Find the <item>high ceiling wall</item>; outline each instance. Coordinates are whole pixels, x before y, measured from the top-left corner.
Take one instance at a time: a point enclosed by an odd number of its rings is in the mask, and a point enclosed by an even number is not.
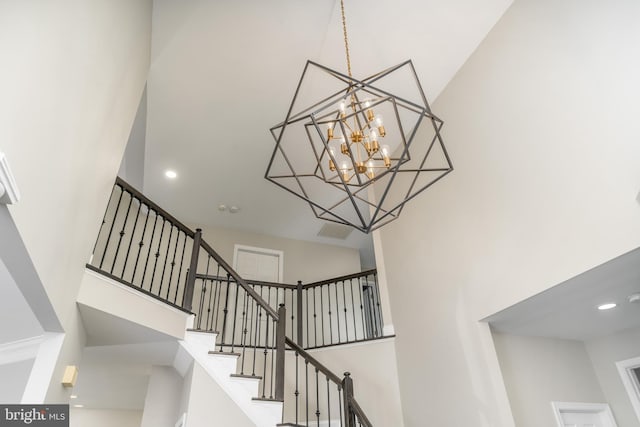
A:
[[[513,426],[488,326],[478,320],[639,246],[640,222],[636,197],[640,180],[639,108],[635,101],[640,95],[640,58],[636,52],[640,39],[640,4],[630,0],[610,2],[567,0],[516,0],[439,97],[433,111],[445,121],[444,133],[456,170],[409,206],[401,219],[381,230],[397,344],[401,389],[406,426],[436,425],[449,426]]]

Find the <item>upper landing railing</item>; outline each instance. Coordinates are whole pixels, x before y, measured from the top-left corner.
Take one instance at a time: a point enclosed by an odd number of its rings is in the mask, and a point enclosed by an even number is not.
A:
[[[331,372],[309,355],[304,349],[382,338],[382,319],[376,270],[372,270],[310,284],[282,284],[243,280],[203,238],[200,230],[193,231],[121,179],[117,177],[100,229],[88,268],[182,310],[196,314],[195,329],[216,331],[218,350],[240,353],[239,375],[262,378],[259,398],[285,401],[284,356],[286,347],[296,352],[296,365],[300,357],[306,367],[311,366],[316,375]],[[334,374],[329,374],[339,395],[340,417],[343,426],[371,425],[353,397],[352,379],[347,375],[339,382]],[[315,406],[314,419],[331,421],[331,400],[310,395],[305,395],[305,405]],[[286,339],[287,328],[295,340]],[[287,327],[287,312],[292,323]]]

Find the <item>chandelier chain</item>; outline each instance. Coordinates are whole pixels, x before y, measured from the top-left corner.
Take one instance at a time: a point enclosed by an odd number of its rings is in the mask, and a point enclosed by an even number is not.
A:
[[[344,4],[344,0],[341,0],[341,13],[343,30],[345,49],[347,65],[348,73],[349,77],[353,77],[352,74],[350,56],[349,46],[347,32],[345,13]]]

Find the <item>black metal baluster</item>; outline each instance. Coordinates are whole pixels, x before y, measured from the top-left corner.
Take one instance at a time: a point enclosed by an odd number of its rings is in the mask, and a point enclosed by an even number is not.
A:
[[[330,396],[330,390],[329,377],[326,377],[327,387],[327,413],[328,427],[331,427],[331,422],[330,401],[331,403]]]
[[[354,297],[353,290],[353,279],[350,279],[349,282],[351,297],[351,308],[353,316],[354,336],[355,341],[359,340],[358,339],[357,335],[356,314]]]
[[[246,339],[248,330],[247,325],[249,313],[249,302],[248,293],[243,289],[244,293],[243,306],[242,320],[241,343],[242,348],[241,359],[241,375],[244,375],[245,354],[246,350]]]
[[[214,329],[216,332],[220,332],[220,329],[218,327],[218,323],[220,315],[220,304],[222,289],[222,283],[220,279],[216,279],[216,294],[214,297],[214,310],[213,319],[215,319],[215,324]],[[218,273],[219,273],[220,268],[218,265]],[[215,275],[219,278],[219,274]]]
[[[294,327],[295,319],[294,314],[296,311],[295,309],[298,307],[294,307],[294,290],[290,288],[291,294],[291,337],[295,337],[294,332]],[[286,289],[285,291],[285,300],[286,298]],[[302,342],[297,344],[302,345]]]
[[[160,250],[164,234],[164,231],[166,223],[166,218],[161,218],[163,219],[161,231],[160,229],[160,236],[156,252],[154,255],[155,257],[153,272],[152,272],[150,290],[152,292],[156,270],[157,268],[158,259],[160,256]]]
[[[271,358],[271,379],[270,394],[270,398],[273,399],[275,388],[274,376],[275,370],[275,357],[274,353],[276,344],[276,340],[277,322],[274,320],[272,320],[272,335]]]
[[[317,326],[316,301],[316,288],[311,288],[313,291],[313,298],[314,302],[313,307],[314,312],[313,316],[314,322],[314,347],[317,347],[318,343],[317,342]]]
[[[335,282],[335,298],[336,307],[335,307],[337,323],[338,339],[337,343],[341,343],[340,318],[339,302],[338,293],[338,284],[339,283]]]
[[[113,221],[110,228],[109,232],[107,236],[107,240],[105,246],[102,258],[99,267],[101,269],[107,253],[110,241],[116,221],[119,210],[120,205],[124,193],[124,189],[120,187],[121,191],[116,208],[113,218]]]
[[[321,414],[319,406],[319,380],[318,375],[319,377],[319,371],[317,367],[315,370],[316,396],[316,412],[317,426],[319,427],[320,423],[320,416]]]
[[[309,426],[309,384],[308,371],[308,367],[309,361],[305,359],[305,375],[306,379],[305,383],[306,391],[305,397],[306,403],[306,425]]]
[[[155,237],[155,232],[159,216],[157,212],[154,211],[155,215],[154,221],[154,225],[152,230],[151,239],[149,243],[149,248],[146,259],[141,282],[141,288],[144,289],[144,279],[146,275],[147,268],[151,253],[153,241]],[[151,285],[150,287],[149,291],[151,289]]]
[[[176,303],[178,299],[178,294],[180,286],[180,279],[182,272],[183,262],[185,257],[187,238],[188,237],[185,233],[184,237],[181,259],[176,281],[177,282],[176,289],[173,302]]]
[[[364,299],[363,286],[362,286],[360,281],[358,281],[358,286],[360,297],[360,305],[361,317],[363,332],[363,339],[365,339],[369,338],[368,333],[366,326],[366,321],[364,311]],[[346,411],[349,408],[345,408]]]
[[[95,255],[98,243],[100,239],[103,228],[106,223],[106,218],[109,211],[109,207],[113,198],[113,196],[115,192],[116,185],[114,185],[107,204],[101,225],[100,225],[95,243],[92,251],[91,262],[92,266],[93,264],[93,258]]]
[[[322,290],[322,286],[320,286],[320,301],[321,305],[320,306],[321,320],[322,330],[321,328],[323,343],[323,347],[325,344],[325,337],[324,318],[323,297]]]
[[[170,264],[171,266],[168,281],[167,293],[165,298],[169,301],[169,296],[170,292],[174,269],[176,264],[176,259],[178,246],[180,238],[182,234],[178,228],[177,230],[178,232],[176,237],[174,249],[174,253]]]
[[[265,390],[266,382],[268,374],[266,366],[267,366],[267,356],[268,352],[267,347],[269,332],[269,323],[268,319],[269,315],[267,314],[266,313],[265,328],[266,332],[265,333],[264,352],[263,350],[264,355],[263,374],[263,383],[262,398],[265,398]]]
[[[126,235],[125,231],[127,224],[131,206],[132,205],[133,197],[134,196],[130,195],[130,199],[122,226],[122,228],[119,234],[118,245],[117,243],[116,249],[113,260],[111,269],[110,270],[110,274],[113,274],[119,251],[123,238]],[[125,263],[126,265],[126,258]]]
[[[197,319],[197,329],[200,330],[202,329],[202,323],[204,316],[203,314],[205,301],[206,297],[206,280],[201,280],[202,284],[200,294],[197,314],[198,312]],[[207,320],[205,320],[205,330],[206,328],[206,324]]]
[[[238,293],[240,286],[236,282],[235,291],[235,302],[233,314],[232,340],[231,345],[231,350],[232,354],[234,352],[234,348],[236,332],[236,323],[237,315],[238,311],[237,311],[239,292]]]
[[[142,203],[137,199],[135,200],[138,200],[138,208],[136,213],[136,217],[131,235],[127,251],[125,257],[125,259],[120,277],[124,280],[125,271],[129,257],[130,252],[136,229],[140,214],[141,206],[142,208]],[[133,201],[133,197],[132,195],[132,199]]]
[[[160,278],[160,285],[159,290],[157,295],[161,297],[164,279],[164,277],[166,270],[167,263],[169,255],[171,240],[172,239],[174,226],[170,223],[170,232],[169,237],[167,242],[167,246],[166,253],[164,259],[161,277]],[[168,289],[167,292],[168,294]]]
[[[332,320],[331,316],[332,312],[331,305],[331,298],[330,285],[327,285],[327,289],[328,303],[327,301],[328,309],[328,317],[330,337],[330,344],[333,344]],[[322,286],[321,288],[321,296],[322,294]],[[322,304],[322,300],[321,298],[321,302]]]
[[[261,309],[260,305],[256,301],[256,330],[255,339],[253,349],[253,360],[252,375],[255,376],[255,368],[257,356],[257,352],[258,340],[260,335],[261,319]]]
[[[342,407],[342,402],[343,398],[342,395],[342,391],[340,385],[337,385],[338,394],[339,410],[339,419],[341,423],[341,426],[344,427],[346,423],[345,424],[345,420]]]
[[[131,278],[131,283],[134,284],[134,279],[138,264],[141,251],[144,245],[144,238],[146,233],[148,221],[150,216],[150,211],[147,206],[147,212],[145,216],[145,220],[142,235],[139,243],[138,244],[138,251],[136,256],[136,260]],[[141,281],[140,286],[142,288],[143,281]],[[143,277],[144,280],[144,274]],[[142,202],[141,205],[142,207]]]
[[[295,389],[294,393],[295,397],[295,424],[298,424],[299,418],[299,362],[299,354],[296,350],[295,355]]]
[[[383,334],[383,322],[381,310],[381,303],[380,299],[379,286],[377,278],[377,274],[373,273],[374,279],[374,283],[376,299],[376,309],[379,329],[378,330],[378,335],[376,336],[382,336]]]
[[[228,273],[226,283],[227,283],[227,287],[225,295],[225,303],[223,311],[223,320],[221,342],[222,344],[226,344],[225,338],[226,332],[227,321],[228,307],[229,294],[230,286],[230,276]],[[224,351],[223,350],[222,345],[220,348],[220,352]]]
[[[349,342],[349,333],[347,317],[347,310],[346,299],[345,284],[343,280],[342,282],[343,300],[344,320],[346,338],[346,342]]]

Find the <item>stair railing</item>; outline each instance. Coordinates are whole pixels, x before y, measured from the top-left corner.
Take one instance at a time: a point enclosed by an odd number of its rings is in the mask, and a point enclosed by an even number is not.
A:
[[[285,401],[285,410],[291,406],[296,424],[309,426],[311,421],[332,423],[337,415],[341,426],[352,427],[361,426],[372,427],[353,395],[353,381],[347,372],[342,380],[310,355],[302,346],[320,347],[340,343],[343,330],[345,338],[358,340],[358,329],[363,340],[382,336],[382,321],[376,275],[374,270],[305,285],[299,282],[293,285],[245,280],[203,239],[201,229],[191,230],[123,180],[117,178],[103,218],[88,268],[177,308],[196,315],[195,329],[217,332],[217,352],[239,355],[239,372],[236,376],[261,378],[261,396],[256,399]],[[295,387],[293,400],[285,398],[285,352],[287,348],[295,352]],[[291,335],[296,337],[298,344],[286,337],[286,319],[288,308],[291,314]],[[329,340],[308,342],[311,330]],[[334,342],[333,324],[338,329]],[[318,326],[326,321],[327,328]]]
[[[363,426],[372,427],[372,425],[353,396],[354,386],[349,372],[344,373],[344,379],[340,378],[305,350],[288,338],[285,338],[286,346],[295,353],[294,367],[295,377],[293,385],[287,389],[288,394],[285,398],[284,419],[285,425],[304,426],[330,425],[349,427]]]

